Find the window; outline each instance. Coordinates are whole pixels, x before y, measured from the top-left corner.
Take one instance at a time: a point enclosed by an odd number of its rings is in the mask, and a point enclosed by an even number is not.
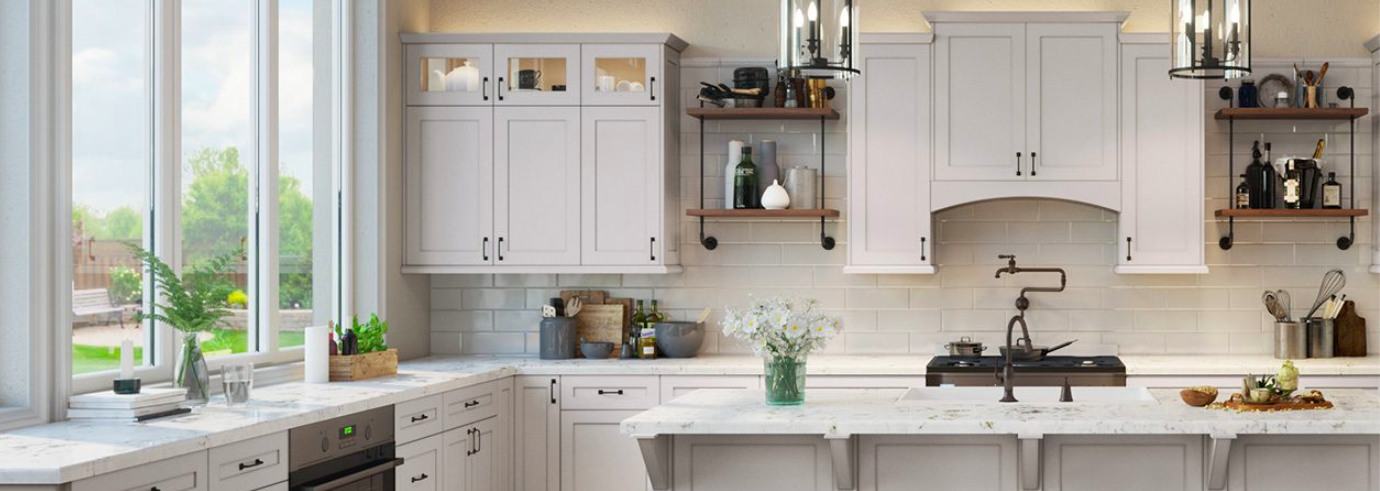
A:
[[[333,204],[338,198],[337,170],[330,132],[336,109],[329,101],[337,74],[332,70],[338,3],[318,0],[183,0],[174,5],[153,0],[72,0],[72,269],[72,303],[72,393],[106,389],[119,364],[121,340],[131,339],[146,383],[170,379],[178,350],[168,349],[179,335],[168,325],[134,322],[134,313],[153,308],[154,283],[130,255],[131,244],[155,251],[179,271],[214,257],[232,253],[233,272],[217,282],[218,295],[232,314],[215,331],[198,335],[213,371],[227,359],[269,364],[300,359],[303,329],[338,317],[333,300],[340,262],[333,260],[339,236]],[[178,39],[176,47],[154,39]]]
[[[151,331],[132,317],[142,306],[149,282],[129,251],[129,245],[149,246],[144,225],[151,212],[152,154],[150,10],[145,0],[73,0],[72,23],[71,248],[71,298],[72,313],[71,370],[74,375],[117,369],[123,340],[133,340],[136,364],[146,365]]]

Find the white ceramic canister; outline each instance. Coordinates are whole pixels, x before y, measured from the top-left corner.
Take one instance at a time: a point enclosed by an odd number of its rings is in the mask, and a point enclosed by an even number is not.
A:
[[[742,158],[742,150],[745,145],[743,141],[737,140],[730,140],[729,147],[727,164],[725,168],[724,209],[733,209],[734,181],[736,171],[736,167]]]
[[[791,203],[790,197],[784,187],[780,185],[777,180],[773,180],[771,185],[764,191],[760,202],[763,208],[767,209],[778,210],[788,208]]]

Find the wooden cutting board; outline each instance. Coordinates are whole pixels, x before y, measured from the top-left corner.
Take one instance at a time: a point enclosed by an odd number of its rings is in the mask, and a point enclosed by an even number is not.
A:
[[[1360,317],[1357,313],[1354,301],[1347,300],[1335,321],[1334,351],[1336,356],[1349,357],[1362,357],[1367,355],[1366,342],[1366,330],[1365,319]]]
[[[597,342],[603,341],[613,343],[614,347],[611,356],[617,357],[622,344],[624,329],[624,307],[620,305],[585,305],[575,317],[577,324],[577,356],[584,356],[579,347],[580,341]]]
[[[628,336],[628,331],[631,325],[631,318],[634,311],[633,308],[634,300],[630,298],[606,298],[604,304],[607,305],[620,305],[624,307],[624,316],[623,323],[624,329],[623,340],[626,340]]]

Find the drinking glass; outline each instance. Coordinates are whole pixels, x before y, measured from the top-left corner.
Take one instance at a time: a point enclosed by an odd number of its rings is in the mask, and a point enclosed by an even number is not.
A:
[[[253,363],[240,363],[238,364],[225,364],[222,370],[222,382],[227,406],[235,406],[245,404],[249,399],[253,381]]]

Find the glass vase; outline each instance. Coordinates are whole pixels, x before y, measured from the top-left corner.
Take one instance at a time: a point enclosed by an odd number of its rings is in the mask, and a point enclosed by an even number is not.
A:
[[[789,356],[767,355],[764,360],[764,365],[766,402],[768,405],[781,406],[799,405],[803,404],[805,397],[806,365],[806,358],[804,354],[796,356]]]
[[[200,342],[195,333],[184,333],[183,338],[183,347],[174,383],[175,387],[187,389],[186,402],[193,407],[207,404],[209,397],[209,372],[206,361],[200,347]]]

